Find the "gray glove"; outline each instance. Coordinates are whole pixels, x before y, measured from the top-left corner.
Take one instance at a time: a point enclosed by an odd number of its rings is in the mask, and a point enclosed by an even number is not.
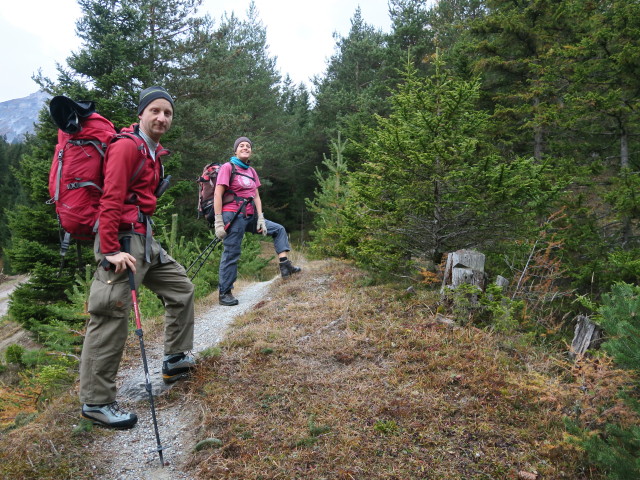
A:
[[[224,227],[224,222],[222,214],[216,214],[214,218],[215,218],[214,222],[215,234],[218,239],[223,240],[227,235],[227,233]]]
[[[263,234],[263,236],[267,236],[267,229],[265,220],[263,212],[258,215],[257,225],[256,227],[257,231]]]

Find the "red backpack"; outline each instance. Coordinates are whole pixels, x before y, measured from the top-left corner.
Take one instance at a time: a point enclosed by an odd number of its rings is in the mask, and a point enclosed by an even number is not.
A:
[[[82,240],[91,240],[95,237],[100,199],[103,191],[103,160],[107,146],[116,138],[126,136],[138,142],[144,142],[131,134],[118,135],[112,122],[95,112],[94,102],[76,102],[64,96],[56,96],[51,100],[49,109],[52,118],[58,127],[58,140],[53,157],[49,174],[49,192],[52,198],[46,203],[54,205],[61,230],[60,240],[61,244],[62,267],[71,239]],[[140,166],[136,171],[132,180],[140,171],[146,158],[143,154]]]
[[[201,175],[197,180],[198,184],[198,218],[205,217],[209,223],[213,223],[214,219],[213,203],[214,199],[214,195],[217,177],[221,164],[213,162],[205,166]],[[234,199],[234,195],[231,190],[227,190],[223,199],[223,203],[231,203]],[[229,184],[236,173],[236,167],[232,163],[232,171]]]

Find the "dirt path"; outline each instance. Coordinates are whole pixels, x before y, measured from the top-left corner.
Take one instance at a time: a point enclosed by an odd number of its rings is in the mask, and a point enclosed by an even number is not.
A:
[[[160,464],[155,434],[149,406],[148,395],[144,387],[145,383],[142,363],[138,352],[137,357],[129,359],[121,368],[118,377],[118,403],[126,409],[135,411],[139,418],[138,423],[133,429],[125,431],[100,430],[101,436],[89,447],[96,455],[96,470],[105,470],[105,475],[95,477],[107,480],[192,480],[182,467],[187,462],[196,442],[192,433],[194,422],[199,415],[191,410],[192,406],[180,402],[179,396],[167,402],[156,401],[156,412],[164,459],[167,464],[163,469]],[[269,281],[249,284],[233,292],[240,301],[239,306],[227,307],[216,305],[197,317],[195,326],[194,355],[214,346],[223,338],[226,328],[234,318],[246,312],[267,296],[271,285],[278,277]],[[173,387],[164,384],[161,378],[162,346],[160,341],[151,342],[145,336],[145,346],[154,396],[161,396]]]
[[[29,349],[33,349],[39,347],[31,337],[31,335],[18,324],[4,319],[0,325],[0,356],[3,356],[6,349],[9,345],[17,344]],[[28,275],[18,275],[20,276],[3,277],[0,286],[0,319],[6,315],[8,311],[10,294],[15,290],[17,286],[28,279]]]
[[[9,296],[15,289],[19,284],[23,282],[27,279],[27,275],[19,275],[21,276],[9,277],[7,280],[0,283],[0,317],[5,316],[8,310]]]

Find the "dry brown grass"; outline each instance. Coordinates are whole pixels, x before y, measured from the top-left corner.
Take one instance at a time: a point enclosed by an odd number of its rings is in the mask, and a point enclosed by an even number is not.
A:
[[[221,448],[203,449],[193,454],[188,466],[191,475],[205,479],[500,479],[602,479],[586,467],[581,452],[566,441],[562,418],[581,412],[581,421],[595,426],[604,410],[606,418],[634,422],[614,393],[630,379],[605,362],[582,361],[575,366],[514,339],[468,327],[451,329],[434,321],[438,294],[422,289],[410,296],[386,286],[364,286],[364,275],[345,262],[325,261],[306,263],[303,273],[285,281],[277,280],[273,293],[250,313],[239,318],[222,344],[222,355],[204,360],[191,381],[175,387],[159,404],[178,402],[193,407],[195,441],[215,437],[223,441]],[[90,478],[91,440],[103,431],[70,434],[78,420],[76,392],[69,392],[28,426],[0,435],[0,478]],[[150,336],[157,332],[149,325]]]
[[[508,479],[528,472],[543,478],[599,478],[584,471],[581,454],[563,439],[562,419],[582,394],[569,367],[529,347],[513,347],[513,341],[473,328],[449,329],[433,321],[435,294],[424,291],[408,298],[385,286],[361,287],[362,274],[347,264],[327,261],[308,264],[303,274],[281,282],[271,299],[237,321],[224,343],[221,357],[208,360],[200,370],[190,395],[203,413],[197,420],[197,438],[221,438],[224,447],[195,453],[190,465],[199,478],[268,479],[283,478],[346,479]]]
[[[106,432],[96,429],[90,433],[78,431],[74,433],[74,428],[79,422],[77,398],[75,392],[68,392],[49,403],[36,419],[17,429],[0,433],[0,479],[49,479],[53,480],[85,478],[92,478],[96,472],[91,469],[91,445],[93,438]]]

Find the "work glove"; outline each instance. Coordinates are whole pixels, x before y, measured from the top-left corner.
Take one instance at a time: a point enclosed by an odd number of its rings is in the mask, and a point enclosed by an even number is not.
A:
[[[214,218],[215,218],[214,222],[215,234],[218,239],[223,240],[227,235],[227,233],[224,227],[224,222],[222,214],[216,214]]]
[[[262,233],[265,236],[267,236],[267,229],[265,220],[263,212],[258,215],[257,225],[256,228],[258,232]]]

